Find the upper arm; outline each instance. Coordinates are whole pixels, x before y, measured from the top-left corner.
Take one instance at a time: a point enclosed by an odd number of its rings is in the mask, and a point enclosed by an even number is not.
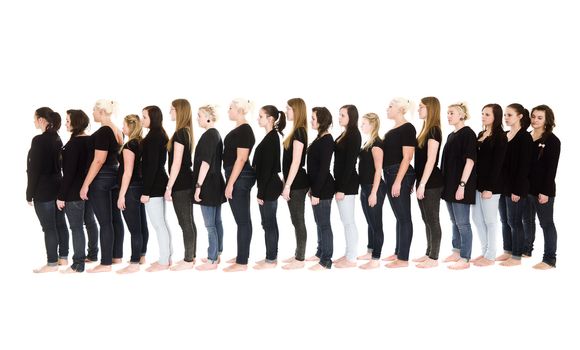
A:
[[[428,160],[435,159],[436,161],[437,153],[439,148],[440,142],[434,139],[429,139],[427,145],[427,153]]]
[[[248,160],[249,156],[250,150],[249,148],[242,148],[238,147],[236,153],[236,161],[244,162],[244,163]]]
[[[402,149],[403,154],[403,158],[410,161],[413,157],[414,155],[415,147],[413,146],[403,146]]]
[[[301,159],[303,150],[304,150],[304,145],[301,141],[295,140],[294,139],[293,144],[292,163],[295,163],[300,164]]]
[[[375,168],[375,171],[378,170],[382,169],[383,161],[383,151],[381,147],[375,146],[371,148],[371,151]]]

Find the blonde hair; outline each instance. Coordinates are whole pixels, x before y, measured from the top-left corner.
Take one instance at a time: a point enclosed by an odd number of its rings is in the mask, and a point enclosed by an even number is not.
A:
[[[210,121],[216,122],[218,118],[216,107],[213,105],[206,105],[199,107],[198,111],[202,112],[207,116],[205,117],[212,120]]]
[[[188,135],[190,143],[190,151],[193,152],[194,145],[193,144],[194,140],[193,136],[192,117],[192,113],[190,103],[185,99],[177,99],[172,102],[172,106],[176,109],[176,131],[181,129],[185,129]],[[171,152],[173,141],[173,135],[167,145],[167,149]]]
[[[470,117],[467,105],[463,102],[457,102],[459,103],[452,104],[447,107],[450,108],[455,108],[462,116],[462,120],[464,121],[469,119]]]
[[[428,138],[428,135],[432,128],[436,127],[441,129],[440,114],[440,104],[439,100],[435,97],[425,97],[420,100],[425,106],[427,110],[427,116],[424,122],[420,133],[418,137],[418,147],[423,148]]]
[[[412,116],[414,114],[415,104],[414,102],[406,98],[401,97],[397,97],[393,99],[392,99],[391,103],[403,109],[403,115],[404,115],[410,112]]]
[[[238,98],[237,98],[232,101],[232,104],[235,106],[245,115],[254,109],[254,103],[251,101],[246,99]]]
[[[142,141],[142,123],[138,115],[132,114],[125,116],[124,121],[127,125],[129,129],[129,132],[128,139],[127,143],[132,140]]]
[[[118,109],[118,104],[116,101],[103,99],[99,99],[95,104],[95,107],[100,110],[104,110],[106,115],[116,114]]]
[[[368,120],[372,128],[371,131],[369,140],[363,145],[363,149],[366,150],[370,149],[376,140],[381,140],[381,139],[379,135],[380,124],[380,120],[379,116],[375,113],[368,113],[362,116],[362,118]]]
[[[292,129],[286,138],[283,142],[284,149],[288,149],[293,138],[295,130],[299,128],[304,128],[307,138],[307,130],[308,132],[307,123],[307,116],[306,105],[303,99],[299,98],[293,98],[287,101],[288,106],[292,108],[294,117],[293,120],[293,125]],[[305,140],[305,141],[307,145],[307,140]]]

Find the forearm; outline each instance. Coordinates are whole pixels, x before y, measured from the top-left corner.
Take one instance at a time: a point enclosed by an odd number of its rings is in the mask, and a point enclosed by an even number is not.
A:
[[[83,187],[87,187],[91,185],[94,179],[98,173],[101,169],[104,163],[104,161],[98,159],[94,159],[85,178],[83,185]]]
[[[198,177],[196,182],[201,185],[203,185],[205,179],[209,170],[209,165],[207,162],[203,161],[202,161],[199,172]]]
[[[242,170],[246,162],[246,160],[241,159],[238,157],[235,162],[230,175],[227,186],[232,186],[234,185]]]

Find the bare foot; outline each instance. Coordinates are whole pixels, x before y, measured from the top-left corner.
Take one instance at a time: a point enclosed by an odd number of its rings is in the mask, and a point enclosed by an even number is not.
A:
[[[311,256],[311,257],[305,259],[305,261],[312,262],[318,262],[320,259],[319,258],[315,256]]]
[[[264,259],[261,260],[256,262],[257,265],[266,263],[266,260]]]
[[[200,271],[216,270],[218,266],[218,264],[217,263],[211,264],[213,263],[205,263],[203,264],[195,267],[195,268]]]
[[[282,265],[282,269],[288,270],[299,269],[304,268],[306,262],[302,261],[295,260],[291,262],[283,266]]]
[[[398,260],[398,259],[396,260],[391,262],[385,265],[385,267],[390,268],[397,268],[408,267],[408,261]]]
[[[491,266],[495,264],[495,261],[493,260],[488,259],[484,257],[485,258],[480,259],[473,263],[473,265],[480,267],[489,266]]]
[[[235,264],[236,262],[236,258],[238,257],[234,257],[226,261],[227,264]]]
[[[341,262],[346,260],[346,256],[343,256],[339,258],[334,260],[333,261],[334,264]]]
[[[183,261],[183,263],[179,263],[176,265],[170,268],[171,271],[180,271],[193,269],[195,264],[195,260],[191,262],[189,262]]]
[[[379,261],[377,260],[371,260],[366,263],[358,267],[365,270],[375,269],[379,267],[380,265]]]
[[[201,259],[202,263],[208,263],[209,261],[209,259],[207,258],[203,258]],[[218,256],[217,263],[218,265],[221,261],[221,260],[220,256]]]
[[[170,264],[161,264],[158,262],[156,262],[152,264],[145,270],[148,272],[155,272],[167,270],[170,268]]]
[[[505,261],[511,258],[511,254],[507,253],[503,253],[503,254],[496,258],[496,261]]]
[[[94,263],[98,261],[96,260],[92,260],[88,258],[86,258],[85,261],[85,263]]]
[[[146,259],[145,256],[141,256],[139,262],[140,265],[142,265],[146,263]]]
[[[334,264],[335,267],[338,268],[350,268],[355,267],[357,266],[356,262],[349,261],[349,260],[345,258],[345,259]]]
[[[437,267],[438,265],[438,261],[433,259],[428,258],[428,259],[416,265],[417,268],[430,268]]]
[[[449,269],[456,270],[460,270],[469,268],[470,266],[469,261],[468,263],[466,259],[459,259],[459,260],[455,262],[455,263],[448,266]]]
[[[264,261],[263,263],[259,263],[254,266],[253,268],[257,270],[273,269],[274,268],[278,265],[277,264],[276,262],[266,262]]]
[[[116,273],[121,274],[128,274],[138,272],[140,271],[140,265],[139,263],[135,264],[136,263],[130,263],[129,265],[124,268],[117,271],[116,272]]]
[[[531,253],[529,256],[527,253],[523,253],[525,254],[522,254],[522,258],[530,258],[531,257]]]
[[[414,262],[420,262],[418,263],[423,262],[430,258],[426,255],[423,256],[422,256],[418,258],[411,260]]]
[[[357,260],[371,260],[372,258],[372,253],[367,253],[363,255],[357,257]]]
[[[521,265],[521,260],[510,258],[510,259],[503,261],[499,264],[502,266],[508,267]]]
[[[475,258],[470,260],[470,263],[474,263],[473,264],[478,261],[484,258],[484,257],[485,256],[481,255]]]
[[[397,260],[397,256],[398,255],[395,254],[391,255],[382,259],[382,261],[393,261]]]
[[[460,258],[460,253],[458,252],[454,252],[446,258],[444,260],[445,263],[450,262],[457,262]]]
[[[122,258],[113,258],[112,261],[113,266],[114,265],[123,263],[122,262]]]
[[[59,271],[64,274],[70,274],[79,273],[82,271],[77,271],[72,268],[73,267],[68,267],[67,269]]]
[[[58,266],[53,266],[45,265],[41,267],[33,270],[34,273],[43,273],[54,272],[58,271]]]
[[[94,273],[107,272],[111,272],[112,268],[111,269],[111,265],[102,265],[100,264],[95,267],[91,269],[87,270],[87,273]]]
[[[284,263],[290,263],[296,261],[296,260],[295,256],[288,258],[282,261]]]
[[[541,262],[533,266],[534,269],[541,270],[545,270],[554,269],[554,267],[544,262]]]
[[[58,266],[67,266],[68,264],[68,259],[64,258],[59,258],[58,262]]]
[[[244,265],[235,263],[231,265],[223,269],[225,270],[222,271],[229,272],[237,272],[246,271],[247,269],[247,265]]]
[[[319,271],[328,270],[327,268],[323,266],[318,263],[314,265],[310,267],[309,266],[309,270],[314,271]]]

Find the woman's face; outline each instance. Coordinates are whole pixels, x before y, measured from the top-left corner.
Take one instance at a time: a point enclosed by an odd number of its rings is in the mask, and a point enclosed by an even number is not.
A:
[[[346,128],[349,122],[349,118],[347,109],[345,108],[341,108],[339,112],[339,125]]]
[[[41,129],[41,120],[35,113],[33,116],[33,120],[35,128],[37,129]]]
[[[319,126],[317,119],[316,112],[313,111],[312,113],[311,120],[311,125],[312,129],[317,130],[318,130]]]
[[[387,108],[387,118],[390,119],[394,119],[398,116],[400,115],[400,107],[392,101],[391,102]]]
[[[204,112],[202,110],[198,110],[197,117],[198,126],[202,128],[205,128],[208,122],[207,123],[208,118],[206,117]]]
[[[294,113],[293,108],[288,105],[286,107],[286,114],[287,120],[292,121],[294,120]]]
[[[372,129],[371,125],[368,119],[366,118],[362,118],[361,125],[361,130],[363,134],[368,135],[371,133]]]
[[[263,128],[266,128],[270,122],[269,117],[263,109],[261,109],[259,113],[258,120],[259,126]]]
[[[170,108],[170,116],[172,121],[176,121],[176,114],[177,116],[176,108],[172,105]]]
[[[456,107],[449,107],[447,113],[447,117],[449,125],[455,126],[456,125],[461,121],[461,115]]]
[[[142,119],[143,117],[142,124],[143,122],[143,127],[148,128],[150,128],[150,124],[151,122],[148,113],[148,111],[144,109],[142,112]]]
[[[231,103],[228,110],[228,116],[230,120],[234,121],[238,119],[240,112],[239,114],[239,110],[237,107],[234,103]]]
[[[102,118],[103,113],[104,115],[104,110],[100,109],[95,105],[93,108],[93,120],[96,122],[101,122]]]
[[[490,107],[485,107],[482,111],[482,122],[483,126],[487,127],[491,127],[493,125],[494,119],[493,109]]]
[[[507,109],[506,107],[506,111],[504,114],[504,119],[506,123],[507,126],[511,127],[518,124],[523,116],[523,115],[520,114],[518,115],[516,110],[510,107],[508,107]]]
[[[67,113],[66,120],[66,128],[68,132],[72,132],[71,122],[70,118],[70,114]]]
[[[419,104],[418,110],[419,118],[423,120],[425,120],[426,119],[428,114],[427,107],[422,102],[420,103]]]
[[[534,129],[539,130],[543,130],[545,127],[546,120],[545,115],[545,111],[535,110],[534,110],[531,115],[531,125]]]
[[[129,136],[130,134],[130,130],[128,125],[126,121],[125,122],[124,120],[123,125],[122,131],[125,136]]]

